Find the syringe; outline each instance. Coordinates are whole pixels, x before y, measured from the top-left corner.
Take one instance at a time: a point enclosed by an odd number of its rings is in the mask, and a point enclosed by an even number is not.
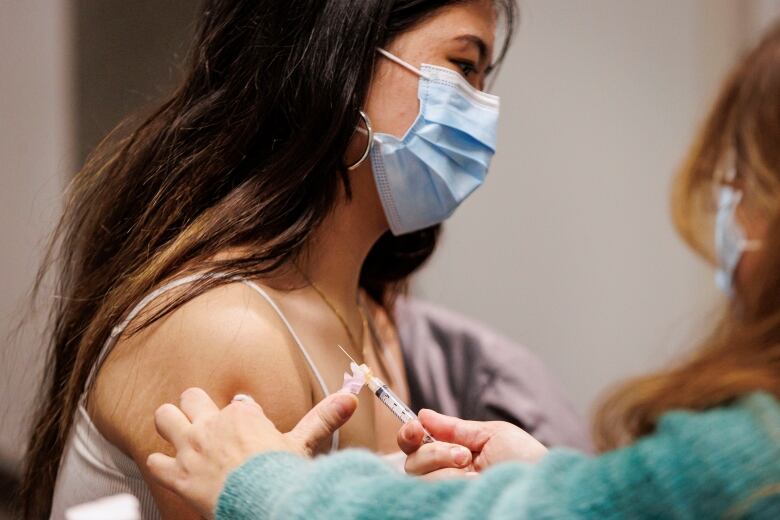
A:
[[[365,379],[366,384],[374,395],[404,424],[418,419],[417,415],[379,378],[374,376],[370,368],[365,364],[359,365],[346,351],[341,345],[337,345],[351,361],[354,367],[361,371]],[[424,443],[434,442],[435,440],[432,435],[423,428],[424,433],[422,441]]]

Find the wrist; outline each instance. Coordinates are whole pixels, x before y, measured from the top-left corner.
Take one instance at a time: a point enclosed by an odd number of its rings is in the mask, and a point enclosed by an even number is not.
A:
[[[217,501],[214,514],[216,520],[224,519],[245,520],[268,517],[281,496],[293,488],[298,477],[308,463],[305,459],[288,452],[278,451],[254,456],[229,474]]]

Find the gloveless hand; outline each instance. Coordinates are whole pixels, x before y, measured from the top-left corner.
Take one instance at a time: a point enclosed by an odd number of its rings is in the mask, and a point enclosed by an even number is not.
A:
[[[357,406],[357,397],[348,393],[335,393],[324,399],[305,415],[292,431],[282,434],[264,414],[260,405],[247,396],[236,396],[231,404],[220,410],[206,392],[198,388],[190,388],[181,395],[179,408],[172,404],[161,405],[155,413],[155,424],[160,435],[173,445],[176,451],[175,458],[156,452],[147,457],[147,465],[153,477],[162,485],[178,494],[192,505],[206,518],[213,518],[214,510],[228,474],[253,455],[271,451],[286,451],[302,456],[311,456],[318,443],[331,435],[351,417]]]
[[[509,423],[497,421],[485,422],[469,421],[436,413],[430,410],[422,410],[419,415],[419,420],[408,423],[402,427],[398,434],[397,441],[401,449],[408,455],[405,468],[408,473],[434,479],[472,475],[498,463],[509,461],[538,462],[547,452],[547,448],[525,431]],[[423,426],[438,441],[422,445]]]

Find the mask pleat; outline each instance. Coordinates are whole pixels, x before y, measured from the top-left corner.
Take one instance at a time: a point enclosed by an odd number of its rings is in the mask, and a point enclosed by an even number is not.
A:
[[[499,103],[497,97],[477,91],[455,72],[441,67],[422,65],[421,70],[424,75],[419,81],[418,95],[421,110],[412,125],[401,139],[388,134],[376,133],[374,137],[378,148],[372,152],[371,159],[378,190],[393,233],[397,235],[412,232],[441,222],[450,216],[461,203],[483,183],[492,157],[495,153]]]

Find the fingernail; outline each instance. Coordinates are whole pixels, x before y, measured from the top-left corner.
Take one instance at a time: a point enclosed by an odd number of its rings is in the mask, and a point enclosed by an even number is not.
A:
[[[466,448],[460,447],[452,447],[451,451],[454,463],[461,467],[467,464],[470,457],[470,452]]]
[[[249,396],[245,394],[236,394],[232,399],[232,401],[244,401],[253,402],[254,400]]]

